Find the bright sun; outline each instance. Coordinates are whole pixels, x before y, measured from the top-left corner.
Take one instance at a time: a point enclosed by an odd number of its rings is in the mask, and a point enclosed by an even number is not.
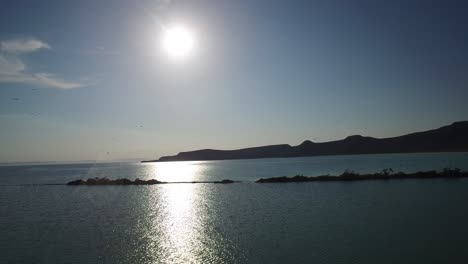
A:
[[[192,32],[186,28],[181,26],[175,26],[173,27],[169,27],[164,30],[163,41],[163,45],[164,49],[169,56],[175,58],[185,58],[193,53],[194,43],[194,37]]]

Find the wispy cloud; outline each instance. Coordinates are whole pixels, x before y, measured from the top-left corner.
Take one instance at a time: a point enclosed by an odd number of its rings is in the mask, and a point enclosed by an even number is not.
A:
[[[25,66],[23,62],[17,58],[9,56],[3,55],[0,52],[0,74],[14,74],[18,72],[21,72],[25,70]]]
[[[23,83],[38,86],[62,89],[70,89],[84,86],[83,84],[75,82],[66,81],[56,77],[55,75],[48,73],[36,73],[28,71],[26,66],[19,56],[20,53],[34,52],[40,49],[50,49],[50,47],[47,43],[34,39],[14,39],[12,40],[0,41],[0,82],[17,83]]]
[[[46,43],[43,42],[39,40],[30,38],[31,39],[15,39],[3,41],[0,41],[0,48],[3,52],[12,53],[24,53],[37,51],[37,50],[45,48],[46,49],[50,49],[50,46]]]
[[[8,73],[4,73],[0,72],[0,82],[21,83],[31,84],[37,86],[56,88],[63,89],[71,89],[81,87],[84,85],[75,82],[71,82],[59,79],[52,74],[44,73],[35,73],[31,74],[22,72]]]

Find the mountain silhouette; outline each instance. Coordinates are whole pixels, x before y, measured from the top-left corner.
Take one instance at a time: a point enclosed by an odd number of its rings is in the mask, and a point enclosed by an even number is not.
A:
[[[468,151],[468,121],[461,121],[437,129],[421,132],[413,133],[401,136],[381,139],[356,135],[350,136],[342,140],[318,143],[307,140],[296,146],[291,146],[287,144],[274,145],[255,147],[233,150],[223,150],[205,149],[192,151],[182,152],[174,156],[164,156],[157,160],[142,161],[146,162],[181,161],[212,160],[247,159],[267,158],[316,156],[335,155],[370,154],[397,153],[445,152],[459,152]]]

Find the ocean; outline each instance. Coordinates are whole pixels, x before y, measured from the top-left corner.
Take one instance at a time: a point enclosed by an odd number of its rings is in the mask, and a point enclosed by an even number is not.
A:
[[[214,161],[150,163],[110,163],[8,166],[0,166],[0,263],[467,263],[468,253],[465,248],[468,243],[468,179],[414,179],[379,181],[290,183],[284,184],[257,184],[254,180],[267,177],[303,175],[341,174],[346,169],[362,173],[377,172],[387,168],[407,172],[453,168],[468,170],[468,153],[427,153],[423,154],[390,154]],[[155,179],[168,182],[209,181],[228,179],[242,181],[234,184],[173,184],[142,186],[79,186],[51,185],[93,177]]]

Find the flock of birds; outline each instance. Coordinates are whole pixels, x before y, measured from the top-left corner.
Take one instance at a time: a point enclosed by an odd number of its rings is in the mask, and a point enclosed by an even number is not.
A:
[[[24,100],[23,99],[19,97],[11,97],[10,100],[19,103]],[[30,118],[38,118],[42,115],[39,113],[31,113],[27,114],[32,117]],[[118,138],[112,137],[111,140],[118,144],[120,141]],[[142,128],[144,127],[143,124],[135,124],[134,128]],[[108,156],[112,154],[111,153],[110,151],[106,151],[105,150],[104,155]],[[38,89],[34,88],[33,87],[32,91],[36,91]]]
[[[17,97],[14,97],[10,99],[13,101],[18,101],[16,102],[22,101],[22,99]],[[38,116],[41,114],[37,113],[29,113],[30,116]],[[35,91],[38,89],[34,88],[30,90]]]
[[[10,99],[13,101],[22,101],[22,99],[17,97],[14,97]],[[29,113],[29,115],[34,116],[38,116],[41,114],[37,113]],[[136,125],[136,127],[143,128],[143,125]],[[38,89],[34,88],[30,90],[35,91]]]

